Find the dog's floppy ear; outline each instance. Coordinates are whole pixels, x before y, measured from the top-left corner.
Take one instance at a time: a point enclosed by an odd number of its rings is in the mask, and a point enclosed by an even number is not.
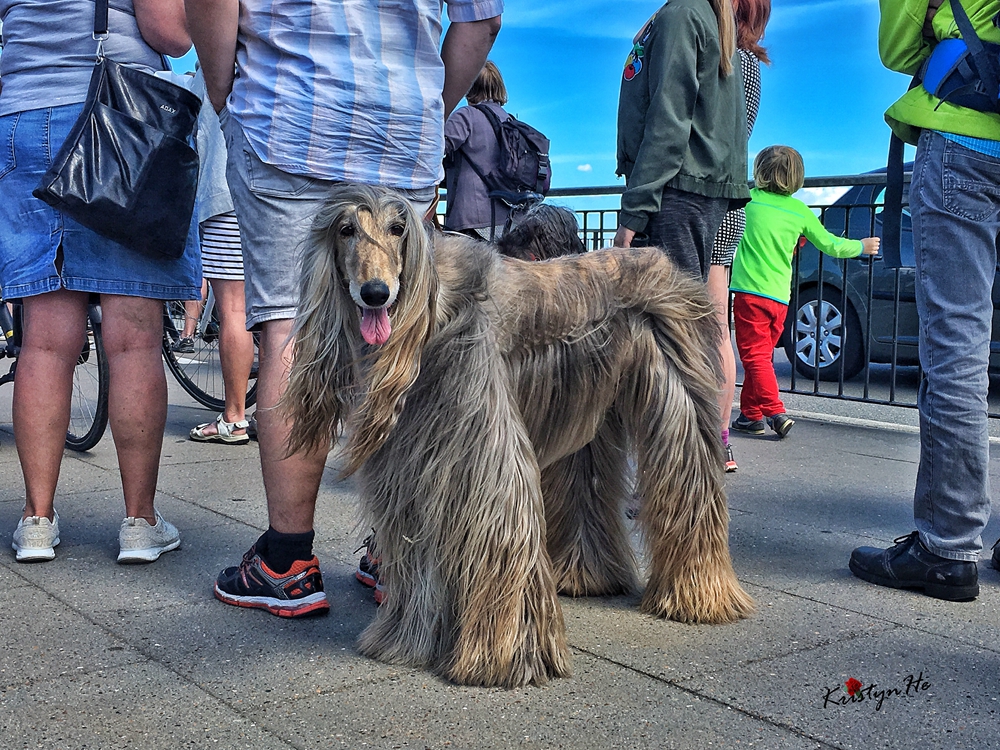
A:
[[[288,445],[289,455],[300,450],[314,450],[326,447],[340,434],[354,400],[358,378],[356,353],[360,345],[357,307],[347,292],[338,259],[337,231],[340,225],[357,211],[357,197],[343,190],[335,190],[316,216],[303,255],[299,305],[294,328],[293,364],[288,385],[279,405],[293,424]]]
[[[433,260],[433,249],[427,228],[412,204],[393,193],[389,193],[386,201],[380,205],[380,210],[394,211],[404,218],[405,229],[400,244],[403,255],[399,292],[392,313],[393,332],[388,341],[377,350],[377,355],[367,375],[367,387],[364,399],[351,419],[350,462],[344,473],[351,474],[386,441],[402,409],[405,395],[419,375],[423,348],[431,333],[436,311],[438,279]]]

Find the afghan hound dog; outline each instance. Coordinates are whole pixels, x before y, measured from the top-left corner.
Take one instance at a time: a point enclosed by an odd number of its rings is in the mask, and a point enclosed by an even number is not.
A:
[[[344,184],[334,190],[316,217],[304,254],[300,304],[294,331],[294,363],[281,405],[293,422],[288,451],[328,447],[346,430],[345,476],[357,472],[363,524],[376,527],[385,601],[359,639],[360,652],[385,662],[428,669],[459,684],[515,687],[571,674],[571,664],[558,592],[575,596],[624,594],[638,589],[637,570],[622,507],[633,491],[629,457],[634,454],[641,508],[638,518],[650,557],[641,611],[688,623],[727,623],[750,615],[754,603],[737,582],[728,549],[728,518],[718,426],[715,310],[701,282],[682,273],[657,249],[606,250],[534,263],[500,256],[491,245],[456,235],[431,234],[408,201],[392,190]]]
[[[545,260],[553,257],[585,253],[586,248],[578,233],[578,226],[575,214],[567,208],[541,203],[529,210],[501,237],[495,243],[498,251],[503,255],[524,260]]]

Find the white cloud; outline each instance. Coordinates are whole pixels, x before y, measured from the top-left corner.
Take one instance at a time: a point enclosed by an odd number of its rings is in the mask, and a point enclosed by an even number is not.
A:
[[[795,194],[795,196],[810,206],[824,206],[831,205],[839,198],[847,192],[851,187],[804,188]]]
[[[576,167],[578,171],[583,172],[592,172],[593,168],[591,164],[588,163],[584,164],[580,164]]]

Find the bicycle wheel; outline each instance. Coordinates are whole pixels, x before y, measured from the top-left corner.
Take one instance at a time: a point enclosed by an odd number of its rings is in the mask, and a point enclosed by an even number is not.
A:
[[[224,407],[224,384],[219,353],[219,327],[218,316],[213,308],[207,316],[201,316],[207,321],[202,330],[197,332],[193,339],[193,352],[175,352],[172,347],[181,339],[186,314],[183,300],[165,302],[164,313],[164,333],[162,349],[168,368],[182,388],[199,403],[212,410],[221,412]],[[254,334],[254,360],[245,401],[247,408],[256,402],[257,355],[258,335]]]
[[[70,450],[83,451],[91,449],[101,440],[108,423],[108,367],[98,315],[91,313],[88,317],[87,337],[74,373],[70,418],[65,444]]]

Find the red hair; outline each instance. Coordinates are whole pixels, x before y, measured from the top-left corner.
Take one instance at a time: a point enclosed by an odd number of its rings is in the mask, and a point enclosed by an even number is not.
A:
[[[737,23],[737,46],[750,52],[763,63],[770,64],[770,60],[764,47],[759,42],[763,38],[770,15],[771,9],[771,0],[733,0]]]

